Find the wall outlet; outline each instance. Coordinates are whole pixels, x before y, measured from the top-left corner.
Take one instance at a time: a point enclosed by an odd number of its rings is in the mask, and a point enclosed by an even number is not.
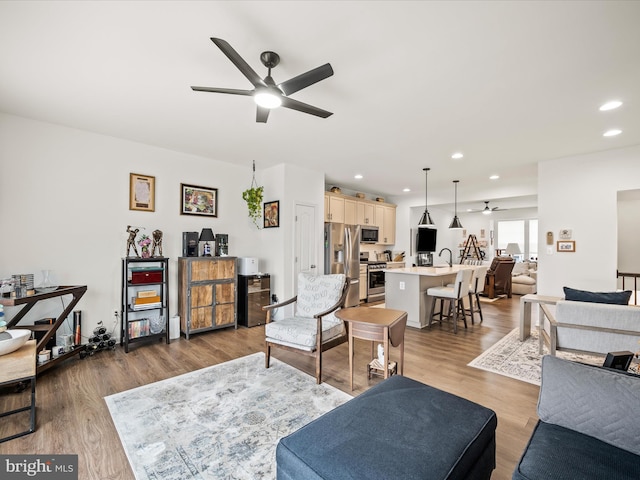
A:
[[[401,282],[403,281],[399,282],[399,289],[401,290],[405,290],[405,282]]]
[[[546,249],[546,253],[549,255],[553,254],[553,246],[547,246]]]

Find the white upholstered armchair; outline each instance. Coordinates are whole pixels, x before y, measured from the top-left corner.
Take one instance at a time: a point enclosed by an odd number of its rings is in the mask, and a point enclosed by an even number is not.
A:
[[[348,337],[345,324],[335,316],[335,311],[344,305],[349,284],[348,278],[344,274],[316,275],[300,273],[298,277],[298,295],[284,302],[263,307],[267,311],[265,330],[266,343],[265,360],[265,367],[269,368],[271,351],[272,347],[294,351],[307,355],[314,356],[316,360],[316,382],[321,384],[322,352],[347,341]],[[295,303],[295,310],[293,316],[275,321],[272,317],[273,309]]]

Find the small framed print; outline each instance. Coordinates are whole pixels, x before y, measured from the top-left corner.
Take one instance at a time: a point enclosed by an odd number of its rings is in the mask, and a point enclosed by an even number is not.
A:
[[[155,177],[153,176],[143,175],[134,173],[130,173],[130,199],[129,210],[136,210],[154,212],[155,210]]]
[[[263,228],[268,228],[279,227],[279,201],[275,201],[271,202],[264,202],[264,214],[263,216],[264,222]]]
[[[185,184],[181,184],[181,214],[186,215],[193,215],[217,217],[217,188],[212,188]]]
[[[575,252],[575,241],[569,240],[564,240],[562,241],[557,241],[557,251],[560,252]]]

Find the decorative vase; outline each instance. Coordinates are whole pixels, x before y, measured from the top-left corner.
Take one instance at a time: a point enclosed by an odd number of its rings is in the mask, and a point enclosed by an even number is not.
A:
[[[142,249],[142,258],[148,258],[150,257],[150,253],[147,246],[143,246]]]
[[[40,285],[35,289],[41,293],[45,293],[53,291],[59,287],[51,280],[51,270],[42,270],[43,279]]]

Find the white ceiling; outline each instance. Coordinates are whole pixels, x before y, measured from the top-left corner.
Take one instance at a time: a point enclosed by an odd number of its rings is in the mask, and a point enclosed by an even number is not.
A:
[[[255,158],[258,170],[284,162],[324,171],[329,185],[386,196],[409,195],[424,203],[424,167],[429,167],[429,204],[452,202],[453,180],[459,179],[458,201],[480,209],[488,199],[492,206],[508,207],[508,197],[535,199],[537,161],[640,144],[640,27],[640,1],[441,2],[435,1],[261,1],[23,2],[1,1],[0,6],[0,111],[249,166]],[[291,96],[335,113],[326,120],[284,108],[272,112],[267,124],[256,124],[252,98],[191,91],[191,85],[249,89],[253,87],[209,39],[214,36],[227,40],[261,76],[267,74],[258,57],[263,50],[277,51],[282,61],[272,72],[276,84],[330,61],[336,74]],[[615,97],[625,104],[615,111],[598,112],[600,104]],[[601,133],[614,126],[624,131],[618,137],[604,138]],[[460,161],[449,158],[456,150],[466,154]],[[502,176],[497,182],[487,179],[493,173]],[[364,174],[364,180],[353,180],[356,173]]]

